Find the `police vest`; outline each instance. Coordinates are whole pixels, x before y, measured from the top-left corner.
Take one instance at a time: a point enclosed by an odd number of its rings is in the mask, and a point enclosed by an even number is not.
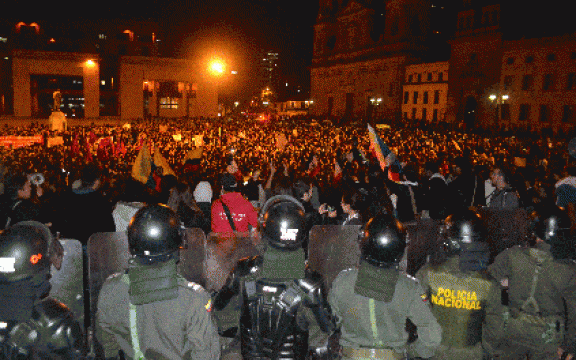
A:
[[[473,346],[482,340],[482,325],[484,317],[483,308],[489,292],[493,283],[484,275],[478,272],[458,273],[453,270],[449,272],[445,263],[437,267],[429,267],[428,275],[430,290],[430,301],[432,305],[432,311],[442,328],[442,344],[454,347],[464,347]]]

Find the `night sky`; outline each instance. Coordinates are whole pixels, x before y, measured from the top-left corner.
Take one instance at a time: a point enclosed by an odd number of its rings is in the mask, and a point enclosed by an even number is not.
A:
[[[149,0],[145,1],[125,0],[114,1],[108,0],[85,2],[67,0],[59,1],[43,1],[33,5],[17,0],[4,0],[3,7],[12,11],[2,11],[0,18],[23,22],[42,21],[62,21],[85,18],[94,19],[150,19],[158,22],[164,34],[162,50],[168,55],[179,57],[204,57],[214,55],[219,56],[227,62],[229,70],[236,70],[239,74],[228,85],[238,90],[250,91],[250,86],[254,81],[259,61],[265,51],[272,50],[277,51],[280,55],[281,76],[289,81],[309,86],[309,74],[308,67],[312,57],[313,27],[318,11],[318,0],[305,1],[301,0],[286,1],[272,0]]]
[[[280,78],[292,84],[300,84],[309,87],[309,66],[312,58],[313,28],[318,12],[318,0],[146,0],[106,0],[82,2],[75,0],[46,1],[31,3],[18,0],[4,0],[0,14],[0,19],[28,22],[46,20],[57,23],[85,18],[98,19],[152,19],[160,25],[163,31],[163,54],[179,57],[198,57],[219,56],[227,62],[229,70],[238,70],[238,75],[225,81],[224,87],[236,94],[253,93],[259,64],[265,51],[274,50],[280,54],[279,64]],[[526,37],[551,36],[573,31],[575,27],[571,12],[562,10],[555,6],[530,7],[520,0],[509,0],[502,5],[501,24],[506,38],[515,39]],[[433,22],[447,24],[446,35],[455,27],[460,0],[434,0],[434,4],[448,7],[444,16],[433,15]],[[443,39],[442,52],[446,58],[450,54],[449,47]],[[483,1],[488,4],[498,1]]]

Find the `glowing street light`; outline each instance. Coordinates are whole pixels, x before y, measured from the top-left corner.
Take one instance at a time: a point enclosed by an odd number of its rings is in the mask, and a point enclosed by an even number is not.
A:
[[[216,75],[221,75],[224,73],[225,69],[224,63],[218,60],[215,60],[211,62],[210,67],[211,72]]]

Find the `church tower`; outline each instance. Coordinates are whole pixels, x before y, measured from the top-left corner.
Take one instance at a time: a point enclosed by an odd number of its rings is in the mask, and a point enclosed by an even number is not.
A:
[[[384,119],[391,120],[400,118],[401,85],[404,77],[405,66],[418,61],[426,52],[426,46],[430,33],[430,0],[320,0],[319,12],[314,30],[314,43],[311,76],[311,96],[315,106],[310,111],[317,116],[321,116],[368,121],[375,119]]]

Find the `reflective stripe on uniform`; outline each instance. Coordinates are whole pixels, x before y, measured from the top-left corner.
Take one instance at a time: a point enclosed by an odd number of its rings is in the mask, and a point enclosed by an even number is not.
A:
[[[372,298],[370,298],[369,301],[370,319],[372,327],[372,331],[375,342],[376,345],[382,346],[382,343],[379,338],[377,325],[376,320],[375,304],[375,300]]]
[[[145,360],[144,356],[140,348],[138,332],[137,327],[137,315],[136,306],[129,302],[129,311],[130,331],[132,347],[134,352],[134,359]],[[122,274],[122,281],[130,286],[130,280],[128,274]]]

